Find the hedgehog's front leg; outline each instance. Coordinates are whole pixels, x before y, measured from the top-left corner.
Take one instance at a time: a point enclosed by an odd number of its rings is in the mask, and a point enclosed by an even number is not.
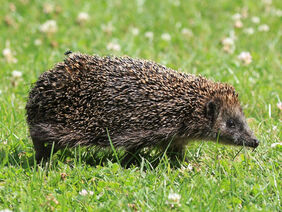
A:
[[[165,150],[168,157],[172,159],[171,160],[175,161],[178,160],[182,161],[184,159],[185,155],[185,148],[187,144],[187,139],[185,138],[173,138],[175,139],[171,140],[170,141],[167,145]]]
[[[40,163],[42,159],[46,159],[50,157],[53,150],[53,154],[59,150],[54,140],[53,142],[52,139],[48,133],[50,130],[50,128],[45,125],[36,124],[38,125],[34,125],[30,126],[30,135],[32,139],[33,143],[36,153],[35,160],[36,158],[37,163]]]

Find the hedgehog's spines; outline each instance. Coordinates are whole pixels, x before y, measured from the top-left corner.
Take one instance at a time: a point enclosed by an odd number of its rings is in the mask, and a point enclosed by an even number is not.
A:
[[[87,145],[108,146],[109,142],[106,129],[108,129],[113,143],[117,146],[130,149],[137,146],[149,146],[162,145],[173,137],[193,139],[202,137],[209,126],[210,121],[205,115],[206,104],[211,100],[218,99],[227,107],[240,107],[238,95],[235,91],[234,87],[227,84],[213,82],[201,76],[179,73],[171,69],[148,60],[133,59],[129,57],[115,57],[111,56],[101,57],[96,55],[90,56],[79,53],[72,53],[67,55],[64,62],[58,64],[52,69],[42,74],[37,82],[30,92],[29,100],[26,106],[28,123],[31,130],[37,125],[44,126],[52,126],[52,130],[58,137],[54,140],[46,131],[43,136],[49,137],[45,142],[53,140],[58,148],[65,146],[74,146],[78,144]],[[67,136],[59,132],[67,132]]]

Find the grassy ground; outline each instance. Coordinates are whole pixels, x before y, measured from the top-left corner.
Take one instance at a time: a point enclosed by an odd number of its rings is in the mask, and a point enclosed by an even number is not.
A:
[[[281,146],[271,147],[271,144],[281,142],[281,93],[282,76],[281,63],[281,15],[282,5],[280,0],[236,1],[219,0],[215,1],[177,1],[173,0],[155,1],[138,0],[134,1],[119,0],[97,1],[47,1],[43,4],[38,0],[20,0],[10,1],[4,0],[0,6],[0,49],[2,53],[0,59],[0,210],[7,209],[18,211],[72,210],[131,211],[165,211],[175,209],[181,211],[281,211]],[[219,145],[214,143],[202,142],[191,144],[187,149],[187,157],[190,163],[182,162],[176,166],[163,157],[158,165],[152,168],[151,164],[155,156],[147,156],[141,164],[125,169],[118,164],[110,152],[108,154],[112,161],[100,160],[102,153],[94,158],[95,150],[76,149],[55,155],[47,166],[34,166],[34,152],[25,121],[25,104],[30,86],[40,74],[64,58],[64,52],[69,49],[91,54],[108,55],[106,54],[125,55],[153,60],[180,71],[204,75],[209,78],[233,84],[239,93],[248,121],[261,143],[255,152],[245,148],[237,155],[241,148]],[[241,52],[249,52],[252,57],[251,64],[247,57],[237,58]],[[56,27],[52,21],[49,26],[43,25],[49,20],[55,20]],[[89,16],[81,14],[78,18],[80,12],[86,12]]]

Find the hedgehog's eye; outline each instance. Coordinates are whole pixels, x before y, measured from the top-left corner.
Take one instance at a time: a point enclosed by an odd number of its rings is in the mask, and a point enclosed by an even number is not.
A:
[[[228,119],[226,123],[226,126],[229,128],[235,128],[235,121],[232,119]]]

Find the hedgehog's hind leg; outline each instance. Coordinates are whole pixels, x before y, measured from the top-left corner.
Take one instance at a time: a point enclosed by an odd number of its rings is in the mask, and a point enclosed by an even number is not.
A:
[[[122,166],[127,167],[128,167],[132,164],[137,164],[139,163],[141,159],[139,154],[141,150],[140,148],[128,148],[125,153],[124,157],[123,157],[121,162]]]
[[[57,143],[57,138],[54,137],[54,131],[53,131],[51,126],[46,124],[37,124],[30,127],[30,133],[36,153],[35,157],[38,164],[39,163],[40,163],[42,159],[47,159],[51,156],[52,152],[53,154],[59,150],[59,147]]]

